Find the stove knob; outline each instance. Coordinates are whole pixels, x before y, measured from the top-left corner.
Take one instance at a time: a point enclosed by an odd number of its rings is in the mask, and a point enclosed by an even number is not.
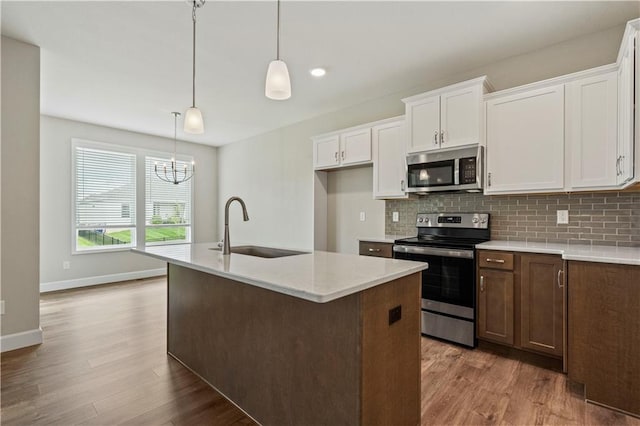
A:
[[[419,219],[418,217],[418,222],[420,223],[424,222],[424,220],[421,216]]]
[[[483,224],[487,222],[487,218],[483,218],[481,222],[482,224],[483,222]]]
[[[429,218],[425,218],[424,221],[425,223],[429,223]]]
[[[479,218],[477,217],[473,217],[472,222],[475,224],[479,222]]]

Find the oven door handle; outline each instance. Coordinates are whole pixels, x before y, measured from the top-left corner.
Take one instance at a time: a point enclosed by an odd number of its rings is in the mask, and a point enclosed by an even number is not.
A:
[[[417,246],[395,245],[393,247],[393,251],[399,253],[403,253],[423,255],[432,255],[446,257],[461,258],[474,259],[474,250],[460,250],[454,249],[433,247]]]

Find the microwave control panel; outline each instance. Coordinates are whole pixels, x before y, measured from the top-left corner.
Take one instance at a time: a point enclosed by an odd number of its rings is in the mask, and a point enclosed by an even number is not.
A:
[[[476,183],[476,157],[470,157],[466,158],[461,158],[459,163],[460,171],[460,184],[471,184]]]

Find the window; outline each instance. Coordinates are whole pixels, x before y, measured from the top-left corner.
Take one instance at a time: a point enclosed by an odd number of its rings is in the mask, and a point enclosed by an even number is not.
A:
[[[145,160],[146,189],[145,204],[145,243],[149,245],[156,244],[179,243],[191,242],[191,202],[192,186],[190,180],[177,185],[160,180],[156,175],[154,169],[157,163],[159,170],[171,162],[165,158],[147,156]],[[177,161],[178,171],[190,163]]]
[[[74,143],[73,151],[74,157],[74,247],[76,252],[133,247],[136,242],[136,154],[116,149],[100,149]]]

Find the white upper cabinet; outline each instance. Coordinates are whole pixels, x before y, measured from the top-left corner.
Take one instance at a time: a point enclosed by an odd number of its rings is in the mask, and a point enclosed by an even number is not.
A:
[[[332,136],[320,137],[313,140],[314,156],[314,169],[324,169],[328,168],[339,167],[340,163],[340,142],[339,135],[330,135]]]
[[[314,156],[314,170],[323,170],[347,166],[371,163],[372,156],[371,137],[371,126],[365,126],[319,136],[313,138]]]
[[[407,149],[408,153],[433,150],[480,143],[481,139],[482,96],[491,88],[485,77],[479,78],[404,99],[408,132]]]
[[[340,143],[341,149],[340,158],[342,165],[349,165],[370,162],[372,158],[371,135],[371,129],[367,127],[367,128],[355,130],[343,133],[340,136]]]
[[[564,189],[564,84],[555,86],[525,91],[513,94],[493,97],[486,102],[486,115],[487,130],[486,140],[487,176],[485,194],[541,192],[557,191]]]
[[[618,81],[618,130],[617,153],[617,184],[623,185],[631,180],[634,176],[634,61],[635,49],[634,51],[635,31],[624,39],[619,58]],[[639,80],[636,84],[640,84]]]
[[[375,199],[407,198],[406,189],[406,156],[405,149],[406,145],[405,120],[401,118],[389,122],[377,125],[372,128],[373,162],[373,195]]]
[[[567,112],[566,123],[566,132],[567,150],[569,161],[570,177],[569,181],[571,189],[594,189],[610,187],[616,185],[619,172],[619,157],[617,153],[618,83],[617,72],[613,70],[601,75],[585,78],[568,83],[566,87]]]

